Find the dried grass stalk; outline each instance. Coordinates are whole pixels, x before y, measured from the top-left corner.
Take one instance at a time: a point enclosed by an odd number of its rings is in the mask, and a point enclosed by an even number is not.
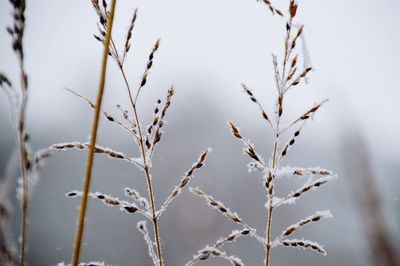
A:
[[[72,266],[78,266],[79,262],[83,238],[87,205],[92,175],[94,157],[95,153],[95,149],[97,138],[97,134],[99,123],[101,108],[104,93],[108,56],[111,37],[114,17],[116,4],[116,0],[112,0],[111,7],[110,15],[108,19],[104,44],[104,49],[103,56],[100,79],[97,97],[96,100],[95,109],[90,141],[88,157],[87,159],[85,175],[83,187],[83,192],[77,226],[74,248],[72,256]],[[94,0],[91,2],[95,2]]]

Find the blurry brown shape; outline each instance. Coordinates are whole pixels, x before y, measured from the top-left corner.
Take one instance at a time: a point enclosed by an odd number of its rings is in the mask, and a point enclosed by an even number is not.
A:
[[[14,188],[13,186],[13,182],[15,179],[17,169],[18,169],[16,152],[14,152],[10,158],[4,175],[0,181],[0,265],[8,266],[12,266],[17,265],[17,261],[16,250],[14,241],[13,237],[11,233],[10,208],[11,204],[10,201],[10,197]]]
[[[369,249],[372,251],[370,255],[370,265],[379,266],[391,266],[400,265],[399,257],[393,244],[382,208],[382,204],[377,181],[372,170],[368,151],[363,137],[359,131],[355,126],[350,134],[346,135],[343,139],[342,144],[342,152],[346,170],[348,171],[353,196],[358,208],[364,228],[368,238]]]

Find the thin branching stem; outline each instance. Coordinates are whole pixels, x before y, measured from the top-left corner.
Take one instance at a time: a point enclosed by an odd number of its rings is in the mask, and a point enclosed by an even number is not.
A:
[[[105,40],[100,79],[97,97],[96,102],[91,134],[90,143],[90,147],[87,160],[86,167],[84,182],[82,191],[83,191],[80,210],[77,226],[75,242],[74,248],[72,256],[72,266],[78,266],[80,257],[81,250],[84,231],[86,212],[87,214],[87,206],[89,193],[92,175],[93,165],[95,153],[95,148],[97,137],[101,107],[102,102],[104,93],[105,83],[109,49],[110,43],[115,10],[116,4],[116,0],[112,0],[109,20],[107,24],[107,28]]]
[[[271,250],[271,233],[272,221],[273,201],[273,195],[271,192],[268,196],[268,217],[267,226],[266,247],[266,266],[269,266],[269,261]],[[278,142],[278,135],[276,135],[276,139],[274,144],[272,162],[272,171],[270,168],[269,173],[269,175],[274,175],[270,172],[275,170],[276,162],[276,157]],[[279,130],[278,125],[277,126],[277,130]]]
[[[161,243],[159,233],[158,219],[154,196],[150,170],[145,150],[145,146],[138,113],[136,105],[136,101],[140,90],[138,90],[137,95],[133,99],[131,88],[127,79],[125,71],[114,42],[112,38],[111,39],[112,50],[113,48],[116,58],[115,58],[125,83],[134,115],[134,123],[136,126],[138,133],[138,137],[137,139],[140,147],[140,151],[143,161],[144,171],[146,178],[148,190],[151,206],[151,219],[153,224],[154,232],[154,236],[157,248],[157,253],[159,265],[163,266],[163,262],[161,248]]]
[[[24,78],[24,73],[23,60],[20,60],[22,81],[22,101],[20,109],[19,117],[18,134],[19,147],[21,160],[20,159],[23,182],[22,208],[21,234],[21,245],[20,266],[25,266],[26,251],[28,230],[28,223],[29,201],[29,176],[27,166],[27,155],[25,139],[25,119],[27,100],[28,100],[26,92],[27,90],[27,85]]]
[[[148,191],[149,196],[151,205],[152,219],[154,230],[155,236],[154,234],[156,244],[157,246],[157,253],[159,264],[161,266],[163,266],[163,262],[161,250],[161,246],[159,234],[158,221],[158,216],[157,218],[155,203],[152,183],[151,179],[151,175],[150,173],[146,155],[145,150],[142,132],[141,133],[141,128],[138,113],[136,107],[136,105],[133,105],[134,114],[139,134],[139,141],[144,167],[144,172],[146,176]]]

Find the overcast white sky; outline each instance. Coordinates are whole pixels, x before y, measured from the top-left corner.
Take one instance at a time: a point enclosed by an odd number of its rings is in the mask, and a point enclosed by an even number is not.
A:
[[[156,38],[162,37],[162,45],[156,60],[152,81],[164,88],[173,83],[180,95],[201,94],[205,97],[210,97],[221,104],[221,112],[237,112],[236,117],[242,113],[242,108],[232,108],[243,99],[240,87],[241,81],[252,87],[260,98],[268,99],[273,91],[273,83],[270,58],[272,52],[279,53],[282,46],[284,20],[278,17],[272,17],[261,3],[251,0],[202,0],[177,0],[153,1],[120,1],[118,5],[118,17],[114,35],[117,40],[123,39],[133,9],[137,6],[140,12],[133,39],[134,43],[128,66],[134,75],[139,76],[148,52]],[[310,84],[293,93],[289,106],[293,107],[294,114],[301,112],[305,99],[311,104],[324,98],[330,98],[331,102],[321,114],[321,120],[330,123],[346,115],[343,106],[347,104],[352,117],[356,118],[364,130],[372,149],[381,151],[377,157],[394,158],[399,156],[400,144],[395,137],[400,135],[398,117],[400,113],[399,98],[398,66],[400,59],[398,47],[400,33],[398,13],[400,2],[395,0],[377,1],[348,0],[330,1],[318,1],[304,0],[300,2],[299,22],[306,24],[306,36],[315,71],[312,75]],[[88,1],[45,1],[37,0],[28,2],[26,41],[27,68],[30,75],[32,95],[31,105],[33,124],[36,115],[50,119],[48,109],[57,114],[68,108],[69,98],[60,89],[67,86],[94,94],[99,60],[100,47],[90,36],[95,32],[95,16]],[[9,39],[4,29],[0,33],[0,68],[6,72],[16,62],[9,50]],[[6,0],[0,1],[0,25],[6,25],[9,21],[10,8]],[[192,91],[187,88],[189,82],[201,83],[202,91]],[[273,1],[282,9],[286,9],[286,1]],[[115,94],[111,97],[124,98],[124,94]],[[111,76],[110,81],[120,78]],[[61,102],[55,99],[65,97]],[[273,103],[264,100],[266,105]],[[294,107],[297,102],[299,109]]]

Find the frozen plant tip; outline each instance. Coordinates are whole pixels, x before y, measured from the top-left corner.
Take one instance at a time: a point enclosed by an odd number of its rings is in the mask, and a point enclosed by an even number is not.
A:
[[[319,188],[337,178],[331,171],[317,167],[305,168],[300,167],[280,166],[283,161],[297,142],[305,125],[328,100],[316,104],[286,126],[282,126],[281,122],[285,108],[285,98],[290,89],[300,85],[313,69],[307,64],[309,58],[300,58],[302,53],[297,53],[298,40],[303,39],[304,25],[294,26],[293,22],[298,11],[298,5],[295,1],[291,0],[288,11],[289,17],[286,27],[286,35],[284,43],[284,54],[280,64],[277,56],[273,55],[272,60],[277,93],[275,109],[272,117],[263,107],[253,92],[246,85],[242,84],[243,91],[258,108],[263,119],[271,129],[274,137],[272,155],[267,159],[257,152],[254,146],[248,139],[244,138],[239,128],[232,122],[227,122],[233,137],[239,140],[244,146],[244,152],[251,160],[248,166],[249,171],[261,172],[263,176],[263,185],[266,190],[266,208],[267,208],[265,237],[258,236],[253,228],[249,227],[238,215],[221,203],[197,188],[191,189],[192,193],[206,200],[208,205],[237,224],[243,226],[243,229],[234,231],[227,237],[220,238],[213,248],[207,247],[199,252],[188,265],[196,263],[211,257],[213,252],[221,253],[220,249],[224,245],[232,243],[245,234],[251,236],[263,245],[265,249],[265,265],[270,266],[271,249],[278,246],[287,247],[296,247],[313,251],[322,255],[326,255],[324,248],[317,243],[308,240],[286,239],[299,231],[304,227],[320,221],[324,218],[333,217],[329,211],[320,211],[288,227],[273,240],[272,235],[272,225],[274,210],[284,204],[293,204],[308,192]],[[283,177],[293,177],[304,180],[304,184],[287,195],[278,197],[277,181]],[[279,14],[269,1],[262,1],[274,12]],[[282,135],[287,132],[292,132],[288,140],[284,141]],[[302,59],[304,61],[303,68],[300,63]],[[303,53],[303,57],[309,56],[307,54]],[[279,144],[286,141],[284,145]]]

